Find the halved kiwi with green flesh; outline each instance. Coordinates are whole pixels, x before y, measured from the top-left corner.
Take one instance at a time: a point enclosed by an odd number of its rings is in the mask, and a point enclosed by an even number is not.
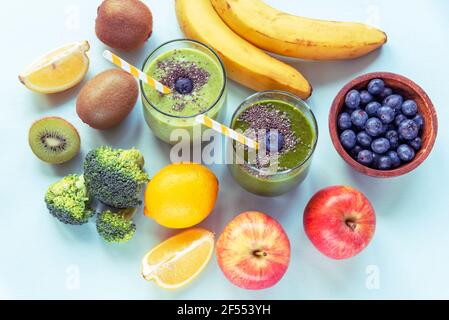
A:
[[[61,164],[69,161],[75,157],[79,153],[80,147],[80,137],[75,127],[67,121],[58,117],[47,117],[35,122],[30,129],[29,134],[29,143],[32,150],[37,157],[43,161],[52,164]]]

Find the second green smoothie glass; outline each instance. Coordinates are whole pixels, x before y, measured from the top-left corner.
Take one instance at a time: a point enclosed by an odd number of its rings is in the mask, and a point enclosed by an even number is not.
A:
[[[185,63],[190,64],[189,57],[204,62],[209,68],[211,75],[208,81],[215,81],[208,84],[209,91],[203,93],[202,97],[209,102],[202,110],[195,110],[189,109],[189,113],[184,112],[178,113],[171,110],[168,106],[161,103],[162,99],[150,88],[141,82],[141,92],[143,104],[143,110],[145,119],[148,125],[156,136],[163,141],[170,144],[174,144],[178,142],[176,139],[172,139],[172,134],[176,129],[181,129],[190,136],[190,142],[194,137],[194,131],[201,130],[201,125],[196,123],[196,117],[203,114],[213,119],[217,119],[224,108],[226,97],[227,80],[226,73],[223,62],[215,51],[203,43],[194,40],[184,39],[179,39],[168,42],[162,45],[149,55],[142,68],[144,72],[158,68],[158,64],[161,58],[170,57],[171,53],[181,55],[180,59],[185,58]]]
[[[318,139],[318,127],[315,116],[307,104],[299,98],[289,93],[280,91],[264,91],[256,94],[246,99],[235,112],[232,118],[231,127],[235,130],[235,125],[240,116],[247,110],[256,104],[270,102],[277,102],[291,106],[292,111],[301,113],[303,118],[308,124],[307,130],[310,130],[313,138],[310,147],[308,156],[298,164],[290,168],[280,170],[276,172],[268,174],[250,162],[238,155],[235,142],[228,144],[234,154],[234,162],[228,165],[232,176],[243,188],[252,193],[263,196],[272,197],[281,195],[290,191],[300,184],[307,176],[312,162],[313,155],[315,151]]]

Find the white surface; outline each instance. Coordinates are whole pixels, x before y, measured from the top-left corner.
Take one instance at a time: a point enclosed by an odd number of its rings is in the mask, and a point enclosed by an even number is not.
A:
[[[189,287],[177,292],[166,292],[143,280],[140,275],[140,260],[147,251],[173,232],[160,227],[140,214],[137,219],[139,233],[134,240],[123,246],[106,245],[97,235],[93,223],[83,227],[70,227],[60,224],[47,213],[42,199],[49,184],[72,172],[80,172],[83,156],[91,149],[104,144],[126,148],[135,146],[142,150],[147,160],[147,168],[152,176],[169,162],[169,148],[155,139],[143,120],[140,101],[127,121],[116,130],[101,132],[90,129],[79,120],[75,111],[75,98],[81,86],[64,94],[48,97],[30,93],[17,80],[18,73],[24,66],[46,51],[68,42],[88,39],[91,44],[91,66],[87,79],[112,66],[100,56],[105,48],[94,35],[94,22],[99,1],[84,0],[36,1],[15,0],[4,2],[0,11],[2,48],[1,94],[3,98],[0,131],[1,158],[0,173],[1,216],[0,227],[0,298],[39,298],[88,299],[92,298],[181,299],[244,299],[449,298],[449,261],[448,156],[448,68],[449,44],[447,40],[449,2],[444,0],[349,1],[317,0],[270,0],[269,3],[290,12],[307,16],[337,20],[376,21],[389,34],[389,43],[383,50],[356,61],[316,63],[300,62],[294,63],[313,84],[315,91],[309,102],[318,117],[321,136],[310,176],[298,190],[277,199],[265,199],[248,194],[232,181],[225,167],[217,166],[212,168],[220,179],[221,187],[219,202],[212,216],[203,225],[219,234],[229,220],[242,211],[254,209],[261,210],[279,219],[287,231],[292,243],[292,263],[285,277],[275,288],[260,292],[239,290],[225,279],[214,260],[203,275]],[[342,160],[331,145],[327,123],[328,111],[333,98],[343,85],[356,76],[370,71],[391,71],[410,77],[422,86],[434,101],[440,121],[439,137],[432,155],[419,169],[404,177],[392,180],[375,180],[353,172]],[[336,184],[347,184],[358,188],[367,194],[378,212],[378,228],[373,242],[361,255],[348,261],[338,262],[329,260],[317,252],[305,236],[302,225],[302,213],[306,203],[315,192],[324,187]],[[39,162],[27,146],[27,132],[33,120],[50,115],[63,116],[76,125],[82,137],[82,155],[67,165],[55,167]],[[160,43],[182,36],[175,18],[174,1],[146,0],[155,16],[155,32],[149,43],[137,53],[123,56],[140,67],[144,58]],[[228,122],[233,110],[251,91],[231,82],[229,87]],[[378,271],[380,287],[376,290],[366,284],[371,278],[366,274]],[[79,12],[79,24],[70,17]]]

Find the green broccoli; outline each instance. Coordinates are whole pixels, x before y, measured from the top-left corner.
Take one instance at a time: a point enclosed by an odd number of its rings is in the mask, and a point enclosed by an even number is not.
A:
[[[131,219],[134,214],[136,210],[134,209],[127,209],[115,213],[108,210],[98,215],[96,223],[97,230],[101,237],[106,241],[112,243],[124,243],[130,241],[133,237],[136,231],[136,226]]]
[[[147,174],[143,171],[144,159],[141,153],[137,149],[125,150],[115,150],[109,147],[100,147],[88,153],[84,165],[86,183],[89,193],[101,202],[111,207],[118,209],[135,208],[141,204],[140,197],[140,193],[143,185],[149,180]]]
[[[69,175],[58,182],[50,186],[45,196],[45,201],[50,213],[63,223],[71,225],[82,225],[88,222],[88,221],[94,214],[89,205],[90,202],[88,193],[83,176],[73,175]]]

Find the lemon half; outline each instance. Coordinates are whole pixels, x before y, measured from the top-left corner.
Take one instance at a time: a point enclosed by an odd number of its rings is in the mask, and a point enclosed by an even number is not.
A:
[[[37,60],[25,69],[19,76],[19,80],[29,89],[35,92],[46,94],[50,94],[62,92],[75,86],[81,82],[87,73],[89,66],[89,60],[87,53],[90,48],[90,44],[86,41],[73,43],[61,47],[49,53]]]
[[[215,237],[213,233],[203,228],[196,228],[183,232],[167,240],[154,248],[143,258],[142,265],[142,274],[145,279],[149,281],[153,281],[162,288],[169,289],[177,289],[185,286],[194,280],[206,267],[210,261],[214,251]]]

